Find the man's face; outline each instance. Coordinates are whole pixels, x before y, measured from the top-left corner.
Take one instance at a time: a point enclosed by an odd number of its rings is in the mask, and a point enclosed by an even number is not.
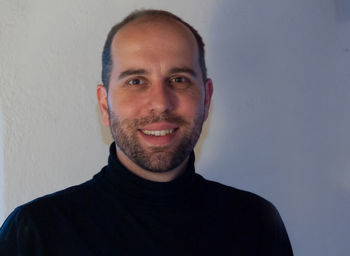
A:
[[[182,24],[172,20],[163,19],[155,21],[141,22],[137,20],[128,24],[119,31],[113,40],[111,49],[113,65],[110,79],[107,99],[108,105],[108,118],[103,117],[105,124],[109,125],[118,148],[118,156],[123,155],[144,169],[156,172],[170,171],[178,166],[187,158],[194,147],[200,135],[203,122],[207,117],[212,91],[212,85],[210,79],[204,84],[198,60],[198,48],[194,37],[188,29]]]

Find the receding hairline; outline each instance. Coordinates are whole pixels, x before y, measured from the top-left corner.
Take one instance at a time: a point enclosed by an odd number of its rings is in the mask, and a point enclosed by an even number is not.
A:
[[[182,28],[188,34],[189,34],[196,46],[198,52],[199,48],[199,47],[195,36],[191,30],[184,24],[180,21],[176,19],[176,18],[163,13],[147,14],[147,13],[137,17],[120,27],[117,32],[113,36],[111,45],[113,45],[113,43],[120,32],[122,32],[127,29],[133,26],[150,24],[153,23],[161,23],[170,25],[172,24],[176,24],[177,26]]]

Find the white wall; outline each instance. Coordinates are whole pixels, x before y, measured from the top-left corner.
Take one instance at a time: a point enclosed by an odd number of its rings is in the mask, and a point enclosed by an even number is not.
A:
[[[5,182],[4,175],[4,168],[3,149],[4,151],[2,139],[3,131],[3,122],[1,106],[0,104],[0,224],[1,222],[2,224],[5,213],[5,207],[4,203],[5,201],[4,196],[5,192],[4,187]]]
[[[350,117],[350,5],[348,0],[275,0],[165,1],[69,0],[55,1],[40,0],[24,1],[0,0],[0,110],[0,129],[2,136],[0,143],[0,209],[4,209],[0,222],[18,205],[37,197],[87,180],[106,163],[110,134],[100,124],[95,96],[95,87],[100,81],[100,55],[106,35],[111,26],[135,8],[143,7],[167,9],[179,15],[199,29],[206,42],[208,68],[215,87],[212,111],[197,150],[197,171],[207,177],[223,183],[254,192],[267,198],[277,206],[286,224],[296,255],[347,255],[350,250],[348,242],[350,221]]]

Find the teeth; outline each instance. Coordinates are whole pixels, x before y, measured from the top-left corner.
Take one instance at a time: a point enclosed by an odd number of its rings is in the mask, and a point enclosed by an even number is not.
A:
[[[165,135],[173,133],[176,130],[174,129],[171,129],[167,130],[151,130],[153,131],[147,130],[141,130],[144,134],[152,136],[165,136]]]

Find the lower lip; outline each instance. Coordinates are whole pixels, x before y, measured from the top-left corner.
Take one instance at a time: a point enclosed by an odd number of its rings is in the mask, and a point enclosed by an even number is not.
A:
[[[168,134],[164,136],[157,136],[147,135],[143,133],[143,132],[139,130],[138,132],[145,143],[150,146],[167,146],[171,144],[173,142],[178,130],[177,128],[173,133]]]

